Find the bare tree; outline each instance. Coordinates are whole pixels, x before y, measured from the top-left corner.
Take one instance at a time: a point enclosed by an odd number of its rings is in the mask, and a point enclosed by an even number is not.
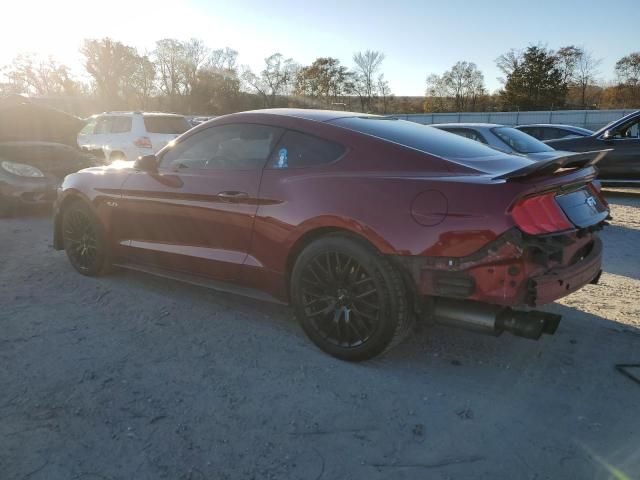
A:
[[[132,96],[136,98],[136,108],[140,108],[145,109],[149,107],[150,101],[153,95],[156,91],[156,85],[155,81],[156,77],[156,73],[155,64],[150,60],[148,55],[144,55],[139,57],[134,74],[131,78],[130,84],[132,92]]]
[[[595,84],[596,80],[596,76],[600,73],[598,69],[602,60],[594,57],[591,52],[581,49],[575,66],[574,81],[580,89],[582,106],[586,106],[586,93],[589,86]]]
[[[511,49],[505,53],[500,55],[495,61],[498,68],[506,77],[498,78],[502,83],[505,83],[507,79],[520,64],[522,62],[523,52],[517,49]]]
[[[577,65],[580,57],[584,55],[584,50],[574,45],[562,47],[556,51],[557,66],[562,75],[562,81],[567,84],[571,84],[575,79]]]
[[[210,52],[202,40],[193,38],[182,44],[182,50],[183,56],[181,64],[183,83],[182,93],[189,96],[197,82],[199,69],[204,66],[209,57]]]
[[[181,42],[175,39],[164,38],[156,42],[156,47],[153,53],[154,59],[159,77],[159,84],[161,91],[167,95],[172,103],[175,103],[175,98],[183,93],[183,85],[185,84],[184,71],[185,46]]]
[[[40,95],[76,95],[81,89],[79,83],[72,79],[69,68],[65,65],[57,63],[51,56],[43,58],[31,53],[19,55],[7,66],[2,69],[5,77],[10,85],[7,89],[13,93],[24,93]]]
[[[455,111],[475,110],[477,100],[481,96],[485,94],[484,81],[483,75],[473,62],[462,61],[456,63],[451,69],[445,72],[442,76],[434,75],[430,75],[427,79],[427,95],[437,98],[436,103],[442,110],[447,99],[452,99],[452,106]]]
[[[275,53],[265,59],[265,67],[261,72],[259,76],[252,72],[248,67],[244,67],[242,78],[246,84],[263,98],[264,106],[275,106],[279,96],[286,95],[293,88],[293,84],[298,67],[291,58],[287,59],[280,53]]]
[[[384,74],[379,74],[377,81],[377,90],[381,99],[382,103],[382,113],[385,114],[387,113],[388,106],[392,95],[390,87],[387,80],[384,78]]]
[[[372,100],[375,96],[377,92],[377,85],[376,81],[377,75],[385,56],[382,52],[368,50],[364,52],[358,52],[354,54],[353,59],[355,66],[355,90],[360,99],[362,110],[366,111],[371,109]]]

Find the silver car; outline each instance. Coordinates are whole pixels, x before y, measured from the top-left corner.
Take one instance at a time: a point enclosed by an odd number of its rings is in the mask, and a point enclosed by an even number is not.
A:
[[[515,128],[498,124],[482,123],[449,123],[447,124],[433,124],[429,126],[481,142],[499,150],[511,153],[522,155],[535,160],[542,160],[557,157],[562,153],[529,135]]]

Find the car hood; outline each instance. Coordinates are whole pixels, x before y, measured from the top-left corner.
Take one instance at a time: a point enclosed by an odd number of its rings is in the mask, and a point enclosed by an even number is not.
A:
[[[71,146],[77,146],[77,134],[84,126],[84,120],[55,109],[34,104],[25,99],[6,101],[0,102],[0,141],[23,141],[27,140],[60,143]]]
[[[43,172],[60,179],[69,174],[85,168],[94,166],[98,164],[97,159],[93,156],[82,152],[76,148],[63,144],[51,142],[33,141],[11,141],[9,142],[0,142],[0,159],[18,163],[22,163],[34,166]]]

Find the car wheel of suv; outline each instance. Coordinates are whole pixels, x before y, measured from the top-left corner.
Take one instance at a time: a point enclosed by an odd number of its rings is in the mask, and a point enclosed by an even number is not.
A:
[[[352,361],[366,360],[381,354],[402,341],[411,329],[413,318],[409,305],[406,289],[399,274],[386,258],[364,243],[344,235],[330,235],[313,242],[303,250],[297,259],[291,275],[291,296],[296,315],[303,329],[313,342],[324,351],[340,359]]]
[[[102,226],[95,215],[85,203],[78,201],[64,208],[62,221],[64,248],[73,267],[81,274],[91,276],[96,276],[106,272],[110,265],[106,240]]]

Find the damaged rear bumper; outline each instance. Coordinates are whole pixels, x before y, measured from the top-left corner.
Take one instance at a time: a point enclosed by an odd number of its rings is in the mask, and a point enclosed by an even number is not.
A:
[[[597,283],[601,274],[602,256],[602,241],[596,237],[593,242],[590,252],[584,258],[572,265],[564,268],[557,268],[545,274],[530,279],[528,283],[528,295],[526,301],[527,304],[534,307],[547,304],[576,291],[589,283]]]
[[[538,307],[552,302],[577,290],[587,284],[597,282],[601,269],[603,248],[596,232],[602,225],[554,236],[531,236],[514,229],[497,238],[478,251],[466,257],[449,258],[441,257],[395,257],[408,277],[407,281],[413,285],[417,298],[449,298],[472,301],[511,307]]]

